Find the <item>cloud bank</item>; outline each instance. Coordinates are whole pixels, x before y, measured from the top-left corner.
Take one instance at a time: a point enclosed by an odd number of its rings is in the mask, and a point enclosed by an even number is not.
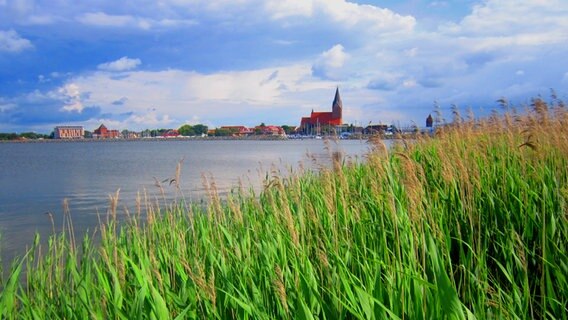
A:
[[[345,106],[345,121],[351,123],[384,122],[422,123],[437,101],[447,113],[451,104],[470,108],[482,115],[495,106],[495,100],[504,96],[521,105],[537,94],[547,94],[552,87],[565,99],[568,46],[568,2],[561,0],[510,0],[402,2],[385,7],[344,0],[193,0],[169,0],[145,3],[100,1],[96,3],[67,5],[59,1],[0,1],[0,65],[0,130],[21,130],[27,126],[42,126],[43,130],[71,121],[93,127],[102,120],[123,129],[141,129],[158,126],[172,126],[198,121],[211,125],[272,123],[297,125],[300,118],[312,110],[329,110],[335,87],[339,85]]]
[[[0,52],[10,52],[15,53],[23,51],[27,49],[34,48],[30,41],[21,37],[18,33],[13,30],[1,31],[0,29]]]

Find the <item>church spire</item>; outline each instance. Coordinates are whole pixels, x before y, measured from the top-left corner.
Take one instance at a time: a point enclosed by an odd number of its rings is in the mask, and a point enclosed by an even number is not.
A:
[[[337,86],[335,96],[332,105],[332,115],[334,119],[341,119],[342,117],[342,111],[343,105],[342,107],[342,102],[339,91],[339,89]]]
[[[337,105],[342,108],[342,103],[341,98],[339,93],[339,89],[337,86],[336,90],[335,97],[334,96],[333,106],[335,106]]]

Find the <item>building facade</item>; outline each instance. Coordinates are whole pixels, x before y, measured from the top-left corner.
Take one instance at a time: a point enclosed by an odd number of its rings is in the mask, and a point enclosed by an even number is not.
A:
[[[338,88],[337,87],[334,99],[332,105],[332,112],[315,112],[312,110],[310,117],[302,117],[299,131],[305,134],[312,133],[320,134],[322,132],[322,128],[327,128],[334,127],[342,125],[342,111],[343,107],[342,102]]]
[[[84,137],[84,130],[82,126],[57,126],[54,130],[54,138],[57,139],[83,139]]]
[[[93,138],[98,139],[106,139],[119,138],[121,133],[117,130],[111,130],[107,129],[104,125],[103,123],[99,128],[95,129],[93,133]]]

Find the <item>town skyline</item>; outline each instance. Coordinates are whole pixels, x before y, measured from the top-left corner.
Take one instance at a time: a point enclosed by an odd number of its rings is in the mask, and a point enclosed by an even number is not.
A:
[[[451,118],[451,107],[456,104],[464,113],[469,107],[477,116],[483,116],[498,108],[497,100],[504,97],[518,107],[530,104],[530,98],[540,95],[547,99],[553,88],[560,99],[566,100],[568,83],[568,49],[564,44],[568,39],[568,2],[560,0],[451,0],[443,1],[411,0],[394,2],[386,0],[299,0],[185,1],[169,0],[141,5],[129,1],[118,3],[107,1],[70,5],[64,0],[0,0],[0,132],[50,132],[57,125],[79,125],[93,129],[102,123],[115,129],[177,128],[184,124],[204,124],[210,127],[229,125],[255,126],[261,122],[279,125],[300,125],[300,119],[314,110],[328,110],[334,89],[339,86],[345,106],[342,122],[365,125],[369,122],[421,124],[437,103],[445,118]]]

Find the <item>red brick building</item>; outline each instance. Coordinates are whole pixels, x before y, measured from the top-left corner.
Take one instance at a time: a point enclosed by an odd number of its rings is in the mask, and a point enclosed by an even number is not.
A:
[[[314,112],[313,109],[310,117],[302,117],[299,130],[305,133],[312,132],[314,131],[319,132],[320,128],[326,126],[338,126],[342,124],[342,102],[339,91],[337,87],[334,99],[332,105],[332,112]]]
[[[100,128],[95,129],[93,133],[93,138],[100,139],[109,139],[116,138],[120,137],[120,132],[117,130],[108,130],[104,124],[101,124]]]

